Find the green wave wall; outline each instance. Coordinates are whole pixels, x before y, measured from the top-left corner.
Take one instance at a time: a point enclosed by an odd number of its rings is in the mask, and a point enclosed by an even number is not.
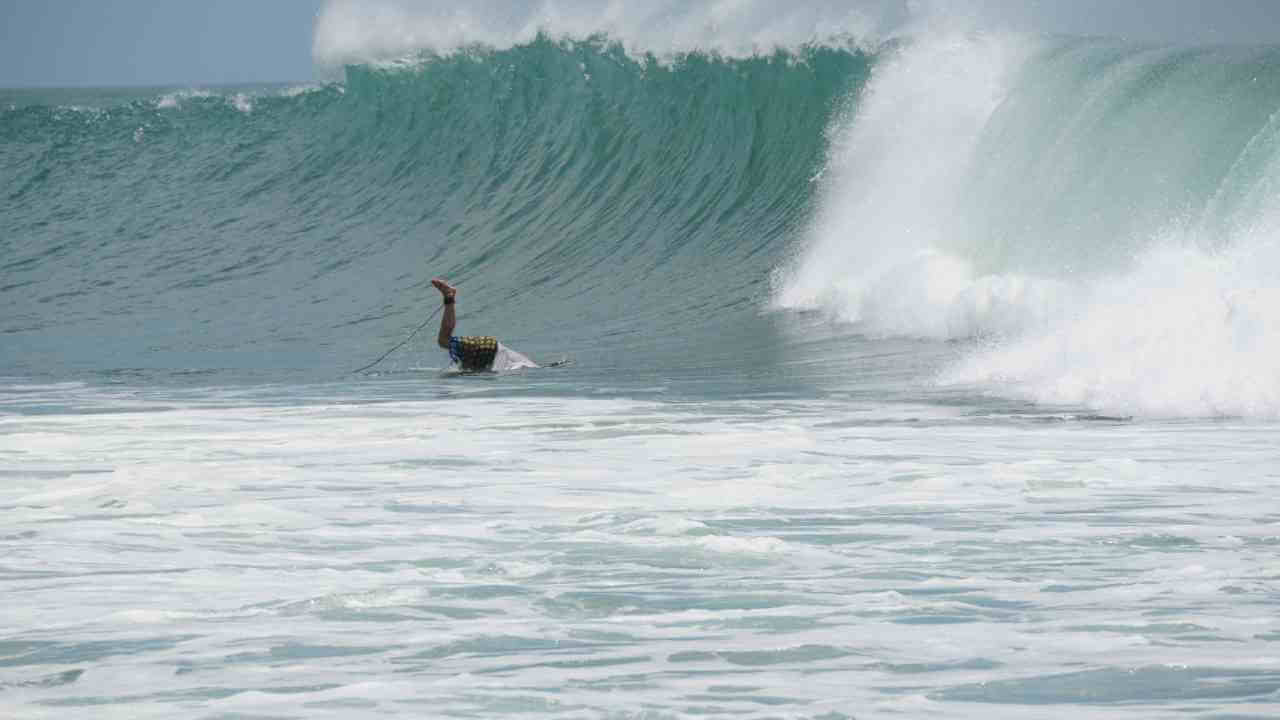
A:
[[[664,61],[631,57],[604,41],[566,42],[542,39],[501,52],[482,48],[396,67],[349,66],[342,84],[295,91],[262,88],[138,97],[136,91],[99,92],[85,105],[8,91],[0,119],[0,196],[8,200],[0,219],[0,291],[7,308],[0,316],[0,331],[23,344],[6,343],[0,362],[18,372],[120,368],[342,367],[399,338],[437,304],[428,279],[443,274],[463,286],[464,330],[490,332],[531,351],[646,336],[669,323],[711,325],[766,293],[768,273],[805,222],[827,145],[826,128],[863,85],[874,60],[858,52],[816,48],[746,59],[691,54]]]

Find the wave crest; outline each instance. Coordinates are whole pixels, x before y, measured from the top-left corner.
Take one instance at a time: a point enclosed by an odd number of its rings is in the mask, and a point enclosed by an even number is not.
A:
[[[772,0],[740,0],[733,2],[663,0],[641,3],[603,3],[587,0],[517,3],[495,0],[479,0],[465,4],[403,0],[329,0],[318,16],[313,39],[313,57],[322,66],[393,62],[422,55],[447,55],[475,45],[500,50],[528,44],[542,34],[555,39],[609,38],[635,57],[649,55],[665,58],[697,51],[741,58],[820,44],[852,49],[883,35],[886,29],[900,22],[905,10],[897,0],[866,0],[855,5],[835,0],[780,5]]]

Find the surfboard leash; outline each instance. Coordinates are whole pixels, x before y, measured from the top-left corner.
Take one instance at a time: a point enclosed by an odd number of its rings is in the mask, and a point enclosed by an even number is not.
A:
[[[351,374],[359,374],[377,365],[392,353],[402,347],[415,337],[417,333],[425,327],[440,313],[444,306],[443,303],[421,324],[407,337],[402,341],[388,350],[375,360],[367,365],[355,370],[351,371]]]

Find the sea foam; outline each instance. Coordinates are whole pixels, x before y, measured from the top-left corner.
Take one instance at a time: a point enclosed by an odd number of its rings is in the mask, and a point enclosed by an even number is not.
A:
[[[1078,404],[1123,415],[1274,417],[1280,410],[1280,378],[1268,360],[1280,347],[1280,283],[1275,242],[1280,225],[1273,190],[1280,176],[1276,121],[1267,104],[1267,89],[1245,81],[1267,56],[1206,50],[1180,53],[1099,43],[1074,43],[1003,33],[944,32],[919,37],[875,69],[871,82],[835,127],[818,210],[801,253],[775,274],[776,306],[819,309],[870,334],[975,340],[960,363],[940,374],[942,383],[981,383],[992,391],[1047,403]]]
[[[816,43],[835,42],[845,44],[878,37],[900,22],[904,12],[902,4],[893,0],[871,0],[853,5],[832,1],[793,3],[783,7],[766,0],[739,0],[735,2],[680,2],[668,0],[644,3],[600,3],[587,1],[510,3],[487,0],[464,5],[406,0],[331,0],[318,15],[313,44],[313,56],[320,65],[398,61],[421,52],[447,54],[475,45],[501,49],[531,42],[540,32],[558,38],[606,37],[637,54],[652,54],[659,57],[694,51],[708,51],[738,58]]]

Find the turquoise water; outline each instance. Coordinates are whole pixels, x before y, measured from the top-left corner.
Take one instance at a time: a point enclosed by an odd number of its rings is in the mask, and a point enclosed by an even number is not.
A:
[[[1273,48],[1142,48],[1102,40],[942,32],[860,49],[839,42],[752,55],[700,51],[654,57],[597,37],[572,41],[540,37],[394,63],[351,62],[337,81],[304,86],[0,91],[0,584],[0,715],[24,718],[729,717],[1268,718],[1280,707],[1277,598],[1280,299],[1277,267],[1280,80]],[[459,284],[459,331],[492,334],[538,361],[572,360],[566,367],[458,377],[434,344],[435,275]],[[426,321],[429,326],[369,372],[353,374]]]

